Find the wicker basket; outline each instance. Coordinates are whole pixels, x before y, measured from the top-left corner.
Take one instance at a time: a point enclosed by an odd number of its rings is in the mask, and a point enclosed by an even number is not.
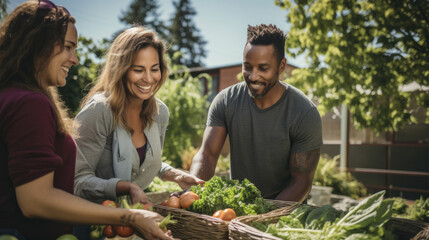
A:
[[[171,214],[172,218],[179,221],[175,224],[167,226],[172,231],[174,238],[187,239],[228,239],[228,226],[230,222],[215,218],[208,215],[195,213],[182,209],[173,208],[166,206],[158,205],[154,205],[154,211],[164,216]],[[288,206],[295,206],[298,204],[295,202],[284,201],[274,200],[265,200],[273,203],[275,208],[278,210]],[[275,210],[271,212],[275,212]]]
[[[281,239],[270,234],[265,233],[259,230],[248,225],[249,224],[254,221],[275,223],[282,216],[290,214],[294,210],[302,204],[296,203],[298,204],[288,206],[278,209],[266,214],[255,215],[251,216],[244,216],[238,217],[230,222],[229,227],[229,239],[239,239],[246,240],[253,239],[257,240],[261,239],[274,240],[281,240]]]
[[[276,223],[281,216],[290,214],[297,207],[292,206],[276,210],[269,213],[252,216],[245,216],[239,217],[231,221],[229,225],[229,239],[254,240],[264,239],[271,240],[282,240],[282,239],[261,231],[248,225],[252,222],[265,222]],[[393,227],[393,233],[397,235],[400,240],[425,240],[429,239],[429,224],[424,222],[397,218],[393,218],[386,224]]]
[[[425,240],[429,239],[429,223],[418,221],[406,219],[396,218],[392,218],[389,222],[394,229],[394,233],[399,236],[400,239]]]

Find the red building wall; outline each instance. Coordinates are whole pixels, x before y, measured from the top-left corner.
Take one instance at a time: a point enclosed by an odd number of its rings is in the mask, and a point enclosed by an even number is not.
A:
[[[237,79],[237,74],[241,73],[242,67],[241,63],[240,65],[233,66],[219,69],[220,74],[219,75],[219,87],[218,91],[219,91],[227,87],[237,83],[239,82]]]

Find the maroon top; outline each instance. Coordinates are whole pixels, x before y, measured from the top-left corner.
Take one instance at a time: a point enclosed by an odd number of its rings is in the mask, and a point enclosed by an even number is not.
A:
[[[72,232],[72,225],[43,219],[31,219],[24,217],[18,205],[15,192],[15,187],[25,184],[43,176],[50,172],[55,171],[54,178],[54,187],[73,194],[75,161],[76,157],[76,146],[72,137],[61,135],[56,132],[56,116],[52,104],[44,94],[18,88],[8,88],[0,91],[0,228],[11,228],[17,230],[28,239],[54,239],[63,234]]]

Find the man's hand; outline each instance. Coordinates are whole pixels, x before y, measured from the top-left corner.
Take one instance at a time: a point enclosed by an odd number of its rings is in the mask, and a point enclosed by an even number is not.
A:
[[[184,172],[181,172],[184,174],[177,176],[177,177],[175,181],[184,191],[194,185],[199,185],[203,186],[205,182],[205,181],[198,178],[194,176]]]

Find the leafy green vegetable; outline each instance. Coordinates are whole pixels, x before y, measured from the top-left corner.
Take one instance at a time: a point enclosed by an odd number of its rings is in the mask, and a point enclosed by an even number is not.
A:
[[[237,216],[259,214],[268,212],[274,209],[273,205],[267,202],[262,198],[261,193],[251,182],[245,179],[241,182],[237,180],[232,180],[215,176],[205,183],[204,187],[199,186],[192,186],[191,191],[196,192],[201,199],[194,201],[188,210],[198,213],[211,215],[218,210],[227,208],[231,208],[236,212]]]
[[[394,215],[397,215],[406,214],[407,208],[408,208],[406,204],[404,199],[399,197],[396,197],[392,198],[388,198],[394,201],[392,208],[392,211]]]
[[[261,231],[265,232],[269,224],[268,222],[260,222],[254,221],[256,222],[251,222],[250,225],[251,226]]]
[[[379,240],[380,238],[376,236],[360,233],[356,233],[351,235],[344,239],[347,240]]]
[[[169,214],[157,225],[165,232],[167,232],[168,228],[167,230],[167,225],[172,224],[176,224],[177,222],[177,220],[173,220],[171,215]]]
[[[412,219],[428,222],[429,222],[429,199],[428,197],[425,201],[422,195],[420,198],[416,200],[414,204],[410,207],[410,214]]]
[[[151,184],[145,189],[145,192],[153,192],[158,193],[171,192],[182,191],[182,190],[178,184],[174,182],[168,181],[164,181],[157,177],[155,177]]]
[[[392,217],[402,218],[427,222],[429,222],[429,197],[425,200],[421,195],[420,198],[415,201],[412,205],[408,206],[403,198],[398,197],[392,198],[388,198],[394,201],[393,208],[392,206],[393,213]]]
[[[341,212],[337,210],[330,205],[326,205],[319,208],[317,208],[311,211],[308,215],[305,221],[305,228],[310,229],[319,229],[323,228],[324,222],[334,222],[338,216],[339,217],[341,214]]]
[[[347,214],[337,223],[336,223],[334,228],[329,232],[328,236],[335,234],[335,232],[343,230],[347,231],[359,228],[363,229],[367,227],[372,224],[379,226],[383,224],[389,220],[391,216],[391,208],[393,204],[393,201],[389,200],[385,203],[382,204],[383,198],[385,191],[380,191],[363,200],[357,205],[351,208]],[[380,211],[386,211],[383,213]]]
[[[297,219],[301,222],[304,222],[306,219],[309,213],[314,209],[313,207],[308,205],[304,205],[304,206],[298,208],[293,211],[289,216],[293,218]]]
[[[382,239],[383,236],[388,236],[388,239],[393,239],[391,232],[385,230],[384,225],[390,220],[392,213],[393,200],[382,200],[386,191],[380,191],[363,200],[357,205],[353,207],[346,213],[341,212],[328,205],[318,208],[314,208],[307,206],[303,206],[296,209],[289,215],[280,217],[278,223],[265,225],[264,223],[259,223],[254,225],[259,229],[278,237],[285,239],[334,239],[332,240],[343,239],[351,240],[360,239]]]

